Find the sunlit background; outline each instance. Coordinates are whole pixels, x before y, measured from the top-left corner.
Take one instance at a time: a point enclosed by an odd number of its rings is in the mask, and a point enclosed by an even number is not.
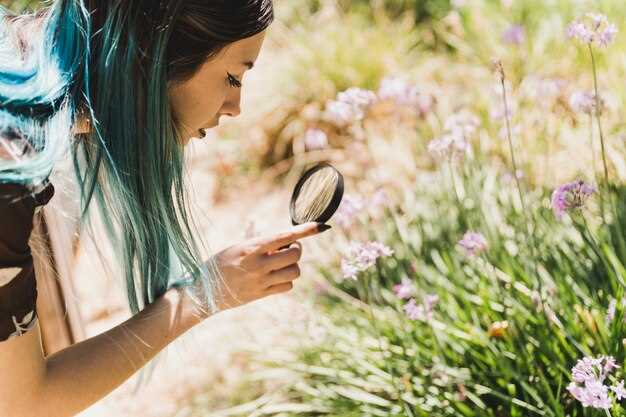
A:
[[[244,81],[242,114],[189,146],[190,183],[194,190],[194,208],[208,245],[217,250],[251,237],[289,227],[288,201],[295,181],[304,168],[318,161],[331,161],[346,177],[346,194],[329,232],[304,242],[303,274],[290,294],[270,298],[210,318],[177,341],[160,360],[151,383],[135,395],[133,379],[82,416],[510,416],[566,416],[625,415],[621,405],[625,351],[623,292],[626,281],[625,139],[626,11],[621,0],[369,0],[347,1],[276,0],[277,16],[257,64]],[[108,270],[107,247],[101,263],[91,239],[84,238],[74,266],[71,301],[76,304],[85,336],[94,335],[128,318],[120,280]],[[572,370],[584,356],[593,376],[582,380]],[[580,41],[582,28],[569,25],[578,18],[597,38]],[[15,10],[39,6],[40,2],[0,1]],[[609,21],[587,14],[603,13]],[[593,392],[584,384],[597,383]]]

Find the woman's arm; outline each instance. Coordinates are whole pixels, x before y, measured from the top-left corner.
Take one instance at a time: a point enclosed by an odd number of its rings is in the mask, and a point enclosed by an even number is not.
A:
[[[22,335],[0,343],[0,417],[69,417],[87,408],[119,386],[168,344],[191,327],[208,317],[205,306],[199,306],[186,290],[170,289],[165,295],[122,324],[102,334],[69,347],[46,358],[42,354],[40,334],[37,327]],[[312,222],[293,227],[290,231],[263,238],[257,238],[229,247],[216,255],[216,261],[223,279],[219,281],[216,297],[217,311],[233,308],[273,294],[283,293],[292,289],[294,280],[301,276],[298,262],[302,254],[302,248],[298,239],[314,235],[329,227],[319,229],[319,224]]]
[[[183,291],[171,288],[165,295],[125,322],[104,333],[71,346],[46,358],[42,356],[41,341],[38,326],[22,336],[0,343],[0,369],[2,373],[0,388],[0,416],[23,417],[58,417],[73,416],[98,401],[124,382],[173,340],[207,316],[200,314],[193,300]]]

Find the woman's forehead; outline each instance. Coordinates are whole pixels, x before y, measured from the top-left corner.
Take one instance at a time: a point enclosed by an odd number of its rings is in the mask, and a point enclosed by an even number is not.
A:
[[[246,66],[250,67],[251,63],[253,66],[260,52],[263,42],[265,34],[265,30],[251,37],[236,41],[227,46],[224,50],[223,59],[231,64]]]

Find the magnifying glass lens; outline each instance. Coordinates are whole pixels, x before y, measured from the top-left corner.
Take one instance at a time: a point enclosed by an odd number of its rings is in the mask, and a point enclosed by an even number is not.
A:
[[[296,185],[291,198],[290,207],[290,215],[293,226],[313,221],[321,223],[326,223],[336,211],[339,206],[343,196],[344,184],[343,176],[338,170],[328,163],[320,163],[311,168],[304,173]],[[281,247],[280,250],[287,248],[289,245]]]

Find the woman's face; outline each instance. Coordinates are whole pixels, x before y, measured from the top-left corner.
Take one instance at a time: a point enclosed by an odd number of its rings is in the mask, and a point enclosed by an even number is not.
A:
[[[224,115],[235,117],[240,114],[241,82],[246,71],[252,68],[260,52],[265,35],[264,31],[256,35],[233,43],[223,49],[220,53],[204,63],[193,77],[186,81],[171,86],[168,91],[170,103],[183,135],[183,145],[187,144],[192,137],[200,137],[205,136],[201,129],[216,127],[220,117]]]

